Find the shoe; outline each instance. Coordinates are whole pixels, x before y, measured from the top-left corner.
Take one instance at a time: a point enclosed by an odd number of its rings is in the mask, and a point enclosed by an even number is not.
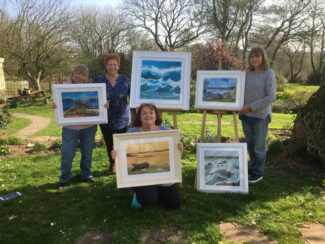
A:
[[[136,209],[138,209],[142,208],[142,206],[138,201],[135,193],[134,192],[131,202],[131,206]]]
[[[59,182],[57,182],[57,188],[60,189],[61,189],[67,185],[67,183]]]
[[[111,164],[106,172],[107,175],[110,175],[115,174],[115,164]]]
[[[253,174],[249,176],[249,183],[256,183],[262,180],[264,178],[262,177],[264,176],[260,175]]]
[[[89,178],[84,180],[85,182],[90,183],[95,183],[96,182],[94,177],[89,177]]]

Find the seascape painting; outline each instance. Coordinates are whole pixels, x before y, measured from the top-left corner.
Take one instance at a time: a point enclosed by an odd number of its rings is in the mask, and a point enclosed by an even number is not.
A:
[[[237,79],[235,78],[206,78],[204,79],[203,90],[203,102],[225,102],[232,103],[236,102],[236,91]]]
[[[99,98],[98,91],[83,91],[81,92],[62,92],[62,102],[63,114],[64,118],[85,117],[99,116]]]
[[[182,69],[182,62],[178,61],[148,60],[142,60],[141,65],[141,70],[140,93],[140,99],[149,99],[172,100],[180,100],[181,93]]]
[[[239,186],[240,184],[239,158],[239,151],[213,151],[208,150],[204,152],[204,173],[205,185],[234,186]]]
[[[160,141],[156,142],[140,143],[130,144],[126,145],[127,169],[128,175],[133,175],[153,173],[170,172],[169,155],[169,145],[168,141]]]

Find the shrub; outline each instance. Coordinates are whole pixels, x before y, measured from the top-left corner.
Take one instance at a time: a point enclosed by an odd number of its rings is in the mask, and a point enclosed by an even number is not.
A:
[[[0,155],[5,155],[10,153],[10,150],[8,146],[6,145],[1,145],[0,148]]]
[[[62,146],[62,141],[57,141],[53,142],[49,147],[49,150],[53,150],[56,151],[61,150]]]
[[[11,115],[8,109],[2,109],[0,112],[0,129],[5,129],[10,122],[11,120]]]
[[[1,138],[0,141],[0,145],[20,145],[24,144],[24,143],[23,139],[20,138],[15,136],[11,136],[7,138]]]
[[[33,147],[32,149],[36,151],[42,151],[47,149],[47,145],[43,143],[37,142],[36,142]]]

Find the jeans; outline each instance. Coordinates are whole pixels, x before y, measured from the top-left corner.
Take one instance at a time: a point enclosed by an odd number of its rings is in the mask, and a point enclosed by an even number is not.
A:
[[[242,125],[246,140],[248,148],[248,152],[250,157],[251,163],[251,173],[260,176],[264,175],[264,169],[266,158],[266,139],[268,131],[268,126],[270,122],[270,118],[269,116],[265,119],[257,119],[253,121],[248,121],[242,120]]]
[[[108,124],[101,124],[99,125],[105,142],[108,156],[109,160],[110,166],[113,166],[115,163],[115,159],[114,161],[111,155],[111,151],[112,151],[114,147],[113,142],[113,134],[117,134],[126,133],[128,128],[127,126],[121,129],[117,129],[115,130],[111,129],[106,125]]]
[[[61,175],[58,182],[64,183],[68,182],[71,177],[71,173],[72,163],[75,156],[78,145],[78,141],[80,142],[81,160],[80,162],[81,176],[82,179],[88,179],[92,177],[91,169],[92,155],[97,127],[96,125],[84,129],[78,130],[63,127],[62,132],[62,138],[61,161]]]

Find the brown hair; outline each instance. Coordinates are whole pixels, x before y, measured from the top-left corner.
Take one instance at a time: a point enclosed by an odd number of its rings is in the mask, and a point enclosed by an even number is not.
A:
[[[269,64],[267,55],[265,49],[261,47],[253,47],[249,53],[248,57],[249,69],[249,70],[254,71],[254,67],[250,64],[250,60],[251,56],[262,56],[262,60],[261,69],[264,70],[268,68],[269,68]]]
[[[105,56],[103,63],[105,67],[107,63],[109,60],[116,60],[119,66],[120,66],[120,56],[116,53],[110,53],[106,55],[106,58]]]
[[[76,65],[73,70],[71,74],[71,81],[73,81],[73,76],[76,74],[82,74],[86,76],[89,83],[89,70],[87,66],[88,65],[82,64],[78,64],[80,65]]]
[[[161,125],[162,121],[162,119],[160,113],[155,105],[148,103],[144,103],[140,105],[137,111],[135,119],[133,123],[133,126],[137,127],[141,127],[142,126],[141,117],[141,113],[144,107],[148,107],[150,109],[155,111],[156,118],[155,125]]]

